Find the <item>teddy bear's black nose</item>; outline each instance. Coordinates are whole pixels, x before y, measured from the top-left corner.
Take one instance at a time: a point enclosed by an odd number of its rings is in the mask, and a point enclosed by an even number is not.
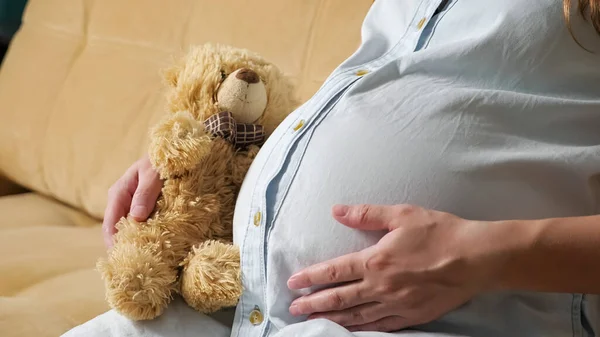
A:
[[[236,75],[236,79],[237,78],[246,82],[250,84],[259,82],[259,77],[256,72],[246,68],[241,68]]]

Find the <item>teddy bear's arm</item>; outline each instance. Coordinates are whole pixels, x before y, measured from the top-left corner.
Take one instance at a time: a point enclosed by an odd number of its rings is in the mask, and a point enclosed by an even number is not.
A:
[[[251,145],[246,151],[237,153],[233,159],[232,174],[232,181],[239,189],[251,164],[254,159],[258,153],[259,147],[255,145]]]
[[[153,128],[151,132],[151,140],[149,148],[149,156],[154,168],[158,171],[162,179],[177,176],[195,168],[198,163],[209,153],[212,141],[211,136],[206,133],[203,125],[199,122],[187,111],[182,111],[168,115]]]

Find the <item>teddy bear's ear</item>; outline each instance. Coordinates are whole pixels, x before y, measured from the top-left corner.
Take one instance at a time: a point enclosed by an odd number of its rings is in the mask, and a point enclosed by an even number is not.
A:
[[[168,66],[162,69],[161,72],[162,77],[165,84],[170,87],[177,87],[179,79],[179,76],[183,69],[184,65],[184,60],[181,58],[173,56],[170,61]]]

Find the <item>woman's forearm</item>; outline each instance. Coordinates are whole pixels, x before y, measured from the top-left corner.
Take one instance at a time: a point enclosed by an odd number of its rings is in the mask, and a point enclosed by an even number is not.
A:
[[[500,223],[507,238],[514,238],[517,243],[512,247],[517,247],[498,278],[498,286],[505,289],[542,291],[547,292],[590,293],[600,294],[600,215],[583,217],[560,218],[526,221],[508,221]]]

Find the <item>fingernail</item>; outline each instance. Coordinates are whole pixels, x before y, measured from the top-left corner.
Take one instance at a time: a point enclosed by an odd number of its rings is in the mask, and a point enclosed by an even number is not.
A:
[[[293,289],[297,289],[299,281],[299,277],[296,275],[294,275],[290,277],[287,283],[288,283],[288,288]]]
[[[147,208],[144,206],[143,206],[137,205],[139,206],[135,206],[131,211],[131,215],[138,220],[143,218],[146,216]]]
[[[298,305],[294,303],[293,302],[289,309],[289,312],[293,315],[295,316],[300,315],[300,311]]]
[[[334,207],[333,212],[335,216],[342,217],[346,215],[348,213],[349,207],[345,205],[337,205],[335,206]]]
[[[306,283],[300,275],[293,275],[288,281],[288,288],[293,289],[301,289],[305,288],[309,286],[310,285]]]

